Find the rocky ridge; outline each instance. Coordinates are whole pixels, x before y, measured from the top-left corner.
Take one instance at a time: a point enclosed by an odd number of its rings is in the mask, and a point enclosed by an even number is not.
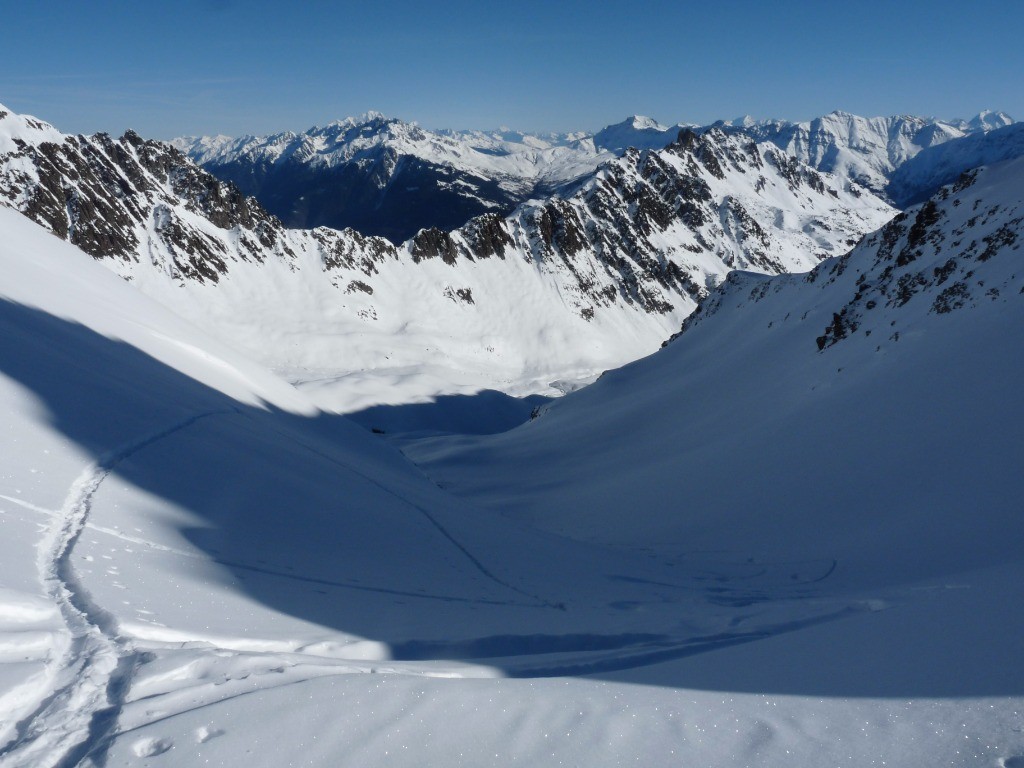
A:
[[[522,205],[506,218],[489,212],[454,230],[427,229],[400,245],[350,230],[290,230],[253,199],[202,169],[174,147],[135,136],[64,136],[48,125],[4,111],[0,118],[0,199],[81,248],[174,309],[200,319],[231,342],[296,379],[329,359],[345,370],[419,364],[426,353],[445,366],[458,359],[460,370],[502,371],[495,388],[538,390],[537,380],[587,375],[652,350],[732,268],[772,273],[810,269],[823,258],[844,253],[862,234],[877,228],[895,212],[871,193],[811,169],[771,146],[759,146],[744,135],[684,130],[666,150],[631,150],[564,194]],[[266,338],[302,322],[300,335],[273,345]]]

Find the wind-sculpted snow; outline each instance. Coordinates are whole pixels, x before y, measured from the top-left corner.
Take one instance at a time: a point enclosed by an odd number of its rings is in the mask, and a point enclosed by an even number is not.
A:
[[[289,230],[254,201],[199,168],[173,148],[128,134],[120,138],[59,136],[51,127],[29,129],[23,119],[10,114],[4,121],[12,149],[0,157],[0,199],[90,253],[136,286],[304,386],[325,406],[344,410],[489,387],[515,395],[556,392],[552,383],[584,380],[654,349],[731,268],[771,272],[807,270],[826,257],[840,253],[895,212],[873,195],[814,171],[773,148],[715,130],[701,135],[686,131],[665,150],[630,151],[563,195],[524,204],[507,217],[487,213],[452,231],[425,229],[400,246],[350,230]]]

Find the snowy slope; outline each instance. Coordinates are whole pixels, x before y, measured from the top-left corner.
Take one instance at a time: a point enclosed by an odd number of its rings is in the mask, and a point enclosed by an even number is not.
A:
[[[878,193],[884,193],[892,173],[922,150],[962,138],[975,132],[982,132],[1014,122],[1004,113],[983,112],[969,121],[958,120],[948,121],[906,115],[867,118],[836,110],[815,120],[797,123],[774,121],[742,125],[742,129],[760,141],[771,141],[791,155],[819,170],[852,180]]]
[[[683,571],[709,557],[750,564],[747,578],[720,580],[715,587],[723,602],[751,607],[778,597],[774,568],[819,565],[805,596],[812,600],[860,596],[875,612],[784,638],[656,667],[630,680],[749,692],[784,691],[795,697],[771,705],[801,733],[834,746],[841,735],[823,732],[804,695],[829,712],[841,696],[863,696],[861,740],[881,739],[898,699],[900,722],[911,729],[928,721],[936,738],[961,733],[962,751],[907,735],[876,758],[900,764],[1016,765],[1023,745],[1019,722],[1024,673],[1020,660],[1022,631],[1024,454],[1018,429],[1024,417],[1020,392],[1024,327],[1024,160],[1018,159],[972,173],[924,205],[906,212],[845,256],[825,262],[807,275],[770,277],[735,272],[703,305],[666,348],[544,408],[537,419],[503,435],[410,439],[404,449],[434,480],[467,499],[573,540],[627,543],[673,561]],[[730,700],[729,726],[757,741],[759,708]],[[869,765],[868,757],[845,755],[812,763]],[[987,695],[992,721],[975,719],[979,697]],[[954,708],[943,713],[929,708],[944,697]]]
[[[545,679],[584,670],[619,669],[688,650],[728,621],[714,605],[683,628],[673,612],[640,616],[623,608],[651,599],[649,584],[667,578],[665,567],[632,553],[557,539],[453,499],[427,480],[386,443],[343,418],[318,415],[294,389],[220,345],[17,213],[0,209],[0,324],[0,409],[5,414],[0,499],[3,569],[0,579],[0,758],[5,766],[98,765],[159,756],[162,765],[235,764],[242,752],[251,765],[280,766],[297,753],[314,765],[392,764],[387,749],[410,750],[404,764],[453,764],[459,734],[423,742],[442,722],[422,716],[462,702],[485,727],[464,749],[540,755],[547,750],[540,720],[503,734],[499,724],[586,694],[587,685]],[[629,724],[629,702],[641,699],[619,685],[625,703],[609,698],[597,707],[583,731],[556,749],[608,755],[587,743],[589,728]],[[646,727],[614,749],[620,757],[642,743]],[[283,711],[304,715],[285,730],[275,727]],[[653,726],[668,735],[673,724],[666,713]],[[329,713],[334,723],[327,735],[319,718]],[[652,754],[670,748],[663,741],[647,748]],[[504,675],[529,679],[504,684]]]
[[[1012,754],[1014,721],[990,678],[976,682],[967,701],[912,678],[849,679],[823,691],[796,675],[788,687],[775,678],[756,691],[732,670],[764,670],[763,657],[808,656],[806,644],[867,635],[862,628],[889,614],[860,594],[834,594],[816,586],[832,569],[827,559],[756,563],[724,553],[667,557],[631,548],[555,537],[452,497],[430,482],[382,440],[340,418],[316,415],[298,394],[13,211],[0,210],[0,411],[4,412],[0,482],[0,554],[0,760],[6,766],[191,765],[311,766],[641,764],[803,765],[941,756],[968,745],[980,765]],[[950,596],[910,607],[916,628],[940,618]],[[1012,616],[988,646],[1017,632]]]
[[[897,555],[931,518],[945,520],[949,527],[926,533],[947,548],[942,567],[954,569],[980,555],[969,546],[954,556],[968,523],[977,525],[974,535],[1012,559],[1014,538],[988,539],[999,526],[1017,526],[1013,492],[1019,489],[1021,456],[1014,431],[1020,399],[1013,394],[1020,367],[1018,356],[1006,353],[1018,344],[1024,275],[1020,261],[1024,161],[1017,160],[970,174],[926,204],[905,213],[843,257],[826,261],[808,274],[770,277],[736,271],[685,323],[683,332],[661,352],[607,375],[590,387],[546,408],[536,421],[500,436],[465,439],[473,458],[457,465],[474,495],[502,475],[482,468],[507,461],[516,465],[515,483],[490,489],[497,507],[563,534],[640,542],[684,540],[697,549],[721,547],[727,531],[773,556],[797,557],[817,550],[848,563],[836,574],[852,580],[879,578],[878,563],[909,559]],[[646,458],[640,471],[620,456],[640,450]],[[924,547],[919,553],[933,568],[936,558]],[[639,505],[644,514],[621,514]],[[441,470],[445,485],[455,481]],[[746,482],[729,482],[738,473]]]
[[[808,269],[826,256],[837,254],[895,213],[877,197],[802,166],[773,147],[758,148],[743,136],[687,133],[663,151],[628,152],[567,195],[525,204],[507,218],[485,215],[451,233],[427,229],[399,247],[351,231],[286,229],[254,201],[202,170],[172,148],[128,134],[122,138],[61,136],[48,127],[25,131],[21,118],[8,114],[0,122],[12,149],[0,156],[0,198],[97,257],[136,286],[293,381],[302,383],[326,407],[349,411],[369,405],[491,388],[517,395],[561,390],[551,383],[585,380],[656,348],[730,268],[774,272]]]
[[[941,186],[954,182],[961,173],[982,166],[1021,156],[1024,152],[1024,124],[997,127],[987,132],[973,134],[961,140],[938,145],[924,150],[898,168],[892,175],[887,191],[890,197],[900,206],[919,203],[931,196]]]

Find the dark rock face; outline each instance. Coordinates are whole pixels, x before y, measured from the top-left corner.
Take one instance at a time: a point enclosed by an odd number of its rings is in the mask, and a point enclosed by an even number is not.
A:
[[[560,299],[576,315],[590,321],[608,307],[665,315],[702,299],[717,279],[706,263],[776,273],[786,270],[774,225],[761,209],[755,195],[769,184],[778,190],[800,191],[800,205],[827,187],[817,172],[789,160],[774,148],[760,149],[746,136],[729,135],[714,129],[701,133],[685,130],[665,150],[630,150],[589,178],[547,198],[520,206],[508,218],[487,210],[456,229],[424,227],[398,247],[381,237],[323,227],[306,230],[290,229],[237,186],[214,177],[168,144],[144,140],[132,131],[117,139],[104,135],[62,137],[44,124],[49,140],[22,141],[0,159],[0,198],[97,258],[118,259],[126,276],[133,274],[132,262],[150,264],[177,281],[216,282],[238,262],[282,261],[294,271],[311,256],[341,293],[373,295],[382,263],[399,260],[410,268],[436,258],[457,273],[464,262],[517,259],[550,278]],[[415,162],[386,152],[361,167],[361,180],[349,190],[361,201],[384,205],[382,191],[404,200],[395,180],[419,170]],[[453,282],[448,298],[465,307],[485,303],[487,298]],[[295,173],[311,170],[297,159],[292,163]],[[448,199],[423,192],[439,206]],[[297,175],[295,192],[309,190]],[[338,173],[353,173],[354,164],[336,168]],[[827,223],[805,225],[831,231]],[[438,168],[430,176],[441,186]]]
[[[233,183],[246,195],[254,196],[270,212],[290,228],[310,228],[324,226],[337,229],[352,228],[364,234],[384,237],[396,244],[406,241],[423,228],[450,230],[461,226],[474,217],[489,213],[505,216],[524,200],[549,194],[549,190],[540,186],[516,192],[510,191],[497,180],[481,177],[411,156],[401,156],[389,149],[373,159],[331,167],[312,166],[292,157],[278,163],[248,162],[244,158],[225,164],[208,163],[203,167],[216,177]]]
[[[2,188],[9,201],[21,198],[21,211],[60,237],[68,240],[95,257],[139,261],[143,234],[153,231],[171,253],[173,270],[180,278],[216,282],[227,269],[228,254],[223,243],[185,221],[176,211],[181,207],[223,230],[239,229],[237,256],[245,260],[262,261],[270,251],[293,257],[280,222],[235,188],[202,171],[177,150],[161,142],[145,141],[131,131],[116,140],[105,134],[66,137],[62,142],[43,142],[36,145],[16,140],[16,151],[2,158],[9,165],[31,165],[36,173],[4,173]]]
[[[411,253],[415,262],[432,258],[441,258],[446,264],[454,265],[458,255],[458,248],[449,233],[436,228],[420,231],[412,241]]]
[[[930,312],[944,315],[984,299],[997,300],[1001,292],[975,276],[975,268],[1000,254],[1019,248],[1018,240],[1024,227],[1024,215],[1013,215],[1017,211],[1003,211],[999,205],[987,205],[975,198],[971,207],[980,212],[959,224],[950,221],[950,211],[960,207],[979,175],[975,172],[961,177],[956,184],[946,187],[918,208],[901,214],[879,232],[865,238],[865,245],[875,248],[875,258],[866,271],[858,277],[858,292],[834,317],[817,342],[822,351],[855,333],[877,306],[900,308],[920,296],[930,300]],[[830,282],[845,270],[854,251],[830,264],[826,273],[824,264],[809,275],[809,281],[824,273]],[[938,266],[920,267],[919,261],[929,256],[926,263],[935,264],[935,257],[947,252],[951,256]],[[1004,219],[990,234],[976,234],[977,229]]]

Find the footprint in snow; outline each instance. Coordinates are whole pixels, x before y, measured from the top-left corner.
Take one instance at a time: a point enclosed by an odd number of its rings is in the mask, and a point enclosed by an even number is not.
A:
[[[218,729],[207,726],[201,726],[195,730],[195,736],[197,743],[201,744],[224,734],[223,730]]]
[[[173,747],[173,742],[168,739],[162,739],[149,737],[135,742],[132,748],[133,753],[138,757],[151,757],[165,753]]]

